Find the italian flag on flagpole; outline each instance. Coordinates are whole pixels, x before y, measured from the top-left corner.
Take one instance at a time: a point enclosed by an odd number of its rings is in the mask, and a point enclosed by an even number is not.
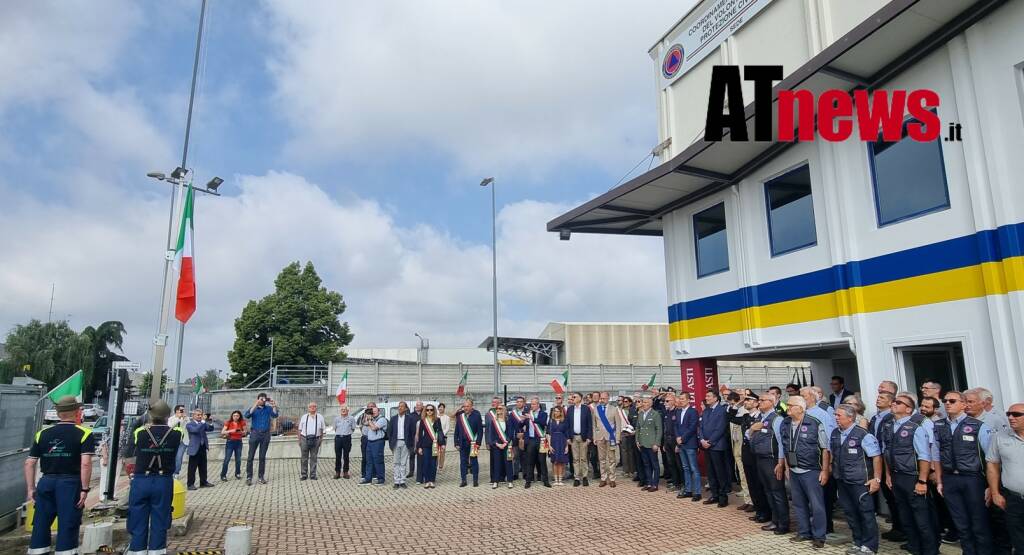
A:
[[[551,380],[550,384],[556,394],[562,394],[566,391],[569,378],[569,370],[567,370],[557,377]]]
[[[208,388],[205,385],[200,377],[196,376],[195,380],[194,389],[194,394],[199,395],[208,392]]]
[[[79,402],[82,402],[83,384],[83,371],[79,370],[51,390],[46,396],[55,404],[62,397],[70,395],[76,397]]]
[[[349,373],[347,368],[342,377],[336,392],[336,396],[340,405],[345,404],[347,398],[348,384],[348,377]]]
[[[466,387],[468,379],[468,370],[466,370],[461,378],[457,388],[456,395],[460,397],[464,396],[466,392]]]
[[[654,386],[656,379],[657,373],[654,373],[650,378],[648,382],[640,386],[643,391],[646,391]]]
[[[193,227],[194,190],[190,183],[185,198],[177,245],[175,252],[175,268],[179,274],[176,297],[175,318],[183,324],[189,320],[196,310],[196,290],[194,269],[193,248],[194,244]]]

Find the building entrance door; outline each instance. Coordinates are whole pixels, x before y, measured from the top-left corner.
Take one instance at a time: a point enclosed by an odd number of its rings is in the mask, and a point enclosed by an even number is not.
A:
[[[902,368],[903,386],[914,392],[918,392],[923,382],[930,380],[938,381],[945,390],[951,390],[962,391],[968,387],[964,363],[962,343],[947,343],[897,348],[898,354],[897,359]]]

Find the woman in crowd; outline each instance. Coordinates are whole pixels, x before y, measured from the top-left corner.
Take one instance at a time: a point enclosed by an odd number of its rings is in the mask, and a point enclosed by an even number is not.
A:
[[[557,406],[552,408],[547,432],[549,437],[550,451],[549,449],[553,464],[554,485],[558,486],[563,485],[563,479],[564,469],[569,460],[568,453],[568,445],[569,423],[565,420],[565,416],[563,408]]]
[[[848,395],[843,401],[843,403],[852,405],[856,408],[857,414],[855,421],[857,425],[864,429],[868,429],[869,422],[865,415],[866,408],[863,402],[855,395]]]
[[[446,438],[449,434],[451,426],[451,417],[446,414],[446,405],[440,402],[437,406],[437,417],[440,423],[442,431],[442,436]],[[444,467],[445,453],[442,449],[439,454],[437,468],[440,472]]]
[[[422,478],[425,488],[434,488],[438,464],[438,460],[443,456],[446,440],[439,418],[436,414],[437,410],[431,403],[424,408],[422,419],[417,427],[417,435],[415,440],[418,468],[422,469]]]
[[[499,405],[496,409],[494,414],[487,417],[486,437],[490,458],[491,488],[495,490],[500,482],[507,482],[509,488],[513,488],[514,472],[513,464],[514,460],[514,451],[511,444],[513,433],[509,428],[507,410],[504,405]]]
[[[246,423],[240,410],[236,410],[231,413],[229,420],[224,425],[221,431],[221,435],[226,439],[225,448],[225,452],[220,475],[221,482],[227,481],[227,474],[229,462],[234,454],[235,458],[235,476],[236,480],[241,479],[241,466],[242,440],[246,433],[245,429]]]

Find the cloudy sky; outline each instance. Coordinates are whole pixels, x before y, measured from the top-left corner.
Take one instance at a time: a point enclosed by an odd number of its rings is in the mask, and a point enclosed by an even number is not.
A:
[[[416,331],[438,346],[474,346],[490,333],[490,197],[478,182],[491,174],[498,180],[499,324],[503,335],[534,335],[550,320],[666,320],[661,240],[579,235],[566,243],[544,230],[547,220],[615,185],[656,143],[654,74],[646,50],[687,10],[692,0],[603,1],[265,2],[210,0],[189,160],[199,182],[221,175],[223,197],[197,199],[196,255],[199,309],[187,328],[183,376],[208,368],[226,368],[235,319],[247,301],[271,293],[273,277],[288,262],[312,260],[327,286],[344,294],[357,346],[416,346]],[[126,355],[148,367],[156,324],[169,202],[167,185],[145,178],[146,171],[169,171],[180,163],[199,0],[146,3],[81,1],[5,2],[0,9],[0,158],[0,332],[33,318],[46,319],[54,285],[53,315],[77,328],[110,319],[123,320],[129,332]]]

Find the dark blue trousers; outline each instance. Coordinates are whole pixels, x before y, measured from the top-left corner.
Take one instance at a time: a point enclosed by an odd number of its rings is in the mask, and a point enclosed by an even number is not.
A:
[[[992,535],[989,525],[988,510],[985,504],[984,495],[986,488],[985,479],[979,475],[968,476],[949,473],[944,470],[942,478],[944,498],[954,524],[960,535],[960,542],[964,555],[988,554],[993,552]]]
[[[770,456],[757,456],[757,469],[761,485],[771,509],[772,523],[781,531],[788,532],[790,528],[789,505],[784,481],[777,478],[775,474],[775,467],[778,463],[778,459]]]
[[[479,472],[479,464],[478,457],[470,457],[471,446],[467,444],[461,445],[459,450],[460,464],[460,476],[462,481],[466,482],[467,473],[471,473],[475,482],[478,480]]]
[[[640,447],[640,452],[642,464],[641,480],[641,484],[651,487],[657,487],[660,480],[660,466],[658,453],[654,452],[653,448],[644,447]]]
[[[903,474],[893,473],[892,477],[894,498],[896,502],[896,510],[900,511],[903,530],[907,537],[911,552],[920,555],[937,555],[939,551],[939,536],[932,511],[932,506],[925,495],[917,495],[914,491],[918,474]]]
[[[792,502],[793,508],[796,514],[796,521],[799,536],[824,541],[826,537],[826,515],[824,497],[824,489],[819,482],[819,471],[811,470],[803,473],[791,472]]]
[[[138,475],[132,478],[129,496],[129,507],[127,521],[127,529],[131,537],[129,552],[145,552],[149,550],[161,550],[166,548],[167,531],[172,523],[172,504],[174,484],[171,476]]]
[[[379,483],[383,483],[385,479],[384,446],[386,440],[380,439],[367,442],[366,452],[368,459],[365,468],[363,477],[364,481],[373,481],[375,478]]]
[[[507,450],[512,449],[512,445],[503,450],[495,447],[489,449],[490,457],[490,480],[492,483],[503,482],[513,482],[516,477],[513,461],[507,459]]]
[[[860,483],[850,483],[842,481],[837,481],[838,500],[843,510],[848,524],[852,531],[853,543],[857,546],[865,546],[877,553],[879,546],[879,534],[873,498],[869,493],[868,487]]]
[[[433,456],[431,448],[422,448],[422,454],[418,456],[417,473],[421,473],[421,478],[423,483],[432,483],[436,481],[437,465],[438,459]]]
[[[48,553],[51,544],[50,529],[55,518],[59,519],[55,550],[58,552],[76,549],[79,544],[79,533],[81,522],[82,510],[76,507],[81,493],[81,479],[77,476],[67,476],[53,477],[44,475],[37,484],[35,496],[35,509],[29,553]]]
[[[236,477],[240,476],[241,472],[242,440],[227,440],[225,444],[225,453],[222,465],[220,476],[222,479],[226,478],[230,461],[233,455],[235,459],[235,475]]]

